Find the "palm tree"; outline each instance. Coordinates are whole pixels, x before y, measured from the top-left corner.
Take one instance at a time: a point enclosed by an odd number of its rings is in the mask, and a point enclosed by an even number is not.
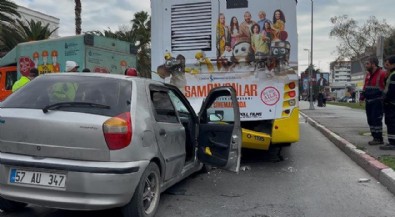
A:
[[[138,48],[137,60],[138,64],[137,68],[140,73],[145,77],[151,77],[151,52],[150,48],[151,32],[151,19],[147,12],[143,11],[135,13],[133,21],[131,19],[132,25],[132,35],[134,42],[138,42],[137,48]]]
[[[42,40],[49,38],[58,28],[52,30],[49,28],[49,24],[44,25],[41,21],[37,21],[32,20],[24,22],[20,20],[16,20],[15,25],[2,25],[4,27],[0,33],[0,40],[3,44],[2,50],[8,51],[15,47],[18,43],[31,41]]]
[[[81,17],[81,9],[82,11],[81,2],[80,0],[75,0],[75,27],[76,35],[80,35],[81,33],[81,22],[82,24]]]
[[[18,6],[13,2],[12,2],[9,0],[1,0],[0,8],[0,52],[0,57],[4,55],[5,50],[1,49],[6,46],[4,43],[1,43],[2,41],[6,41],[1,36],[2,35],[9,35],[7,34],[3,34],[6,30],[5,31],[6,26],[12,23],[14,23],[14,19],[13,16],[20,17],[20,15],[18,11],[17,10]],[[14,40],[12,37],[10,40]]]
[[[121,30],[113,32],[110,29],[103,32],[97,30],[93,31],[85,32],[88,34],[93,34],[121,40],[126,41],[134,45],[137,44],[137,69],[143,77],[151,78],[151,52],[150,45],[151,35],[151,31],[150,27],[151,19],[147,12],[142,11],[135,13],[133,20],[131,20],[132,24],[131,31],[125,27]]]
[[[114,32],[110,29],[106,30],[105,30],[102,32],[98,30],[88,31],[84,33],[86,34],[90,34],[112,38],[124,41],[129,42],[134,44],[135,42],[130,30],[121,30]]]
[[[4,54],[13,49],[19,42],[23,41],[23,40],[20,35],[16,33],[15,28],[10,28],[9,26],[5,25],[3,25],[3,27],[0,32],[0,51],[4,52]]]
[[[43,40],[48,38],[59,28],[56,28],[52,30],[49,28],[49,23],[45,25],[40,21],[34,21],[33,19],[29,21],[27,19],[26,22],[22,22],[21,20],[17,20],[17,26],[19,33],[22,37],[24,41],[28,41]]]
[[[12,2],[9,0],[2,0],[2,2],[0,5],[0,21],[9,23],[13,23],[14,21],[12,15],[19,17],[21,16],[17,10],[18,6],[13,2]]]

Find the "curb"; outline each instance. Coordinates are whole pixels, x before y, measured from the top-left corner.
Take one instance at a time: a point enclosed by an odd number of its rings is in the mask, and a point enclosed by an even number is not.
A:
[[[392,193],[395,194],[395,171],[382,163],[362,150],[359,150],[356,146],[349,142],[345,139],[334,133],[324,126],[320,124],[300,111],[300,113],[306,120],[309,124],[318,130],[340,149],[345,153],[355,162],[381,183],[383,185]]]

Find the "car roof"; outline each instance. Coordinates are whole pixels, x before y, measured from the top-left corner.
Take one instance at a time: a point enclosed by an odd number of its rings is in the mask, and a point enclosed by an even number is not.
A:
[[[152,83],[158,85],[166,85],[162,82],[153,80],[148,78],[132,76],[129,76],[121,74],[98,73],[91,72],[89,73],[83,73],[77,72],[73,73],[69,72],[62,72],[60,73],[49,73],[41,75],[39,76],[58,76],[71,75],[81,77],[97,77],[110,78],[126,80],[131,80],[135,81],[132,83],[143,84],[147,83]]]

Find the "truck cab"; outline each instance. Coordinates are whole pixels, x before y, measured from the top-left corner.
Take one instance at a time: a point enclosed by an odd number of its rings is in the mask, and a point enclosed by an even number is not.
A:
[[[9,96],[12,92],[12,87],[15,82],[16,82],[17,78],[17,73],[16,66],[10,66],[6,67],[0,67],[0,101],[2,101]]]

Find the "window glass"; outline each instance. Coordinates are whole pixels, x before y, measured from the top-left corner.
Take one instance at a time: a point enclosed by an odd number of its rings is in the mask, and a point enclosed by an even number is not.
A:
[[[208,122],[223,122],[221,123],[230,122],[234,122],[234,115],[233,104],[230,96],[223,96],[219,95],[217,96],[212,98],[210,102],[211,102],[207,108],[207,118]]]
[[[181,100],[177,94],[170,90],[169,93],[170,98],[174,105],[176,110],[180,113],[187,114],[189,114],[190,113],[185,105],[182,100]]]
[[[6,74],[5,85],[5,89],[8,90],[12,90],[13,83],[14,84],[17,80],[17,73],[14,71],[7,71]]]
[[[30,82],[22,89],[12,94],[2,103],[1,107],[6,108],[22,108],[43,109],[44,107],[58,103],[75,103],[65,106],[57,107],[56,110],[87,113],[111,116],[115,116],[130,110],[131,94],[131,85],[130,81],[110,78],[94,77],[88,76],[84,77],[72,75],[44,75],[36,78]],[[106,109],[95,106],[78,106],[75,102],[90,103],[111,107]]]
[[[151,90],[151,98],[155,111],[156,115],[155,117],[157,122],[164,122],[175,123],[179,122],[174,108],[171,100],[167,92],[163,91],[157,91]]]

